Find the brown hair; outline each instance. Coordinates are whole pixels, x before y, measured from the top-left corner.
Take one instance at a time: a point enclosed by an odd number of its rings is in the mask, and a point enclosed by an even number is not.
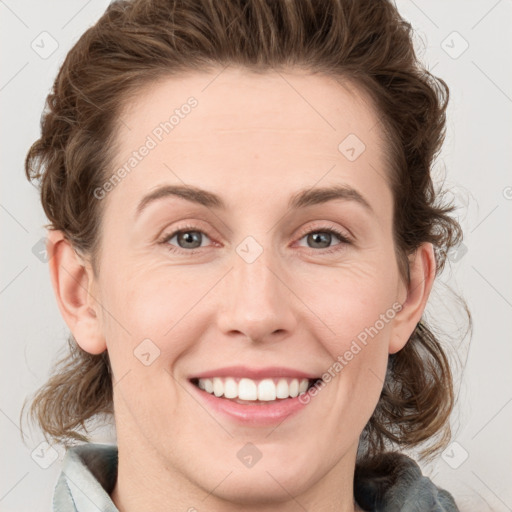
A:
[[[438,275],[444,267],[447,251],[461,243],[462,233],[459,223],[449,215],[455,207],[439,204],[439,194],[434,191],[430,171],[445,136],[445,115],[449,94],[448,86],[421,66],[413,48],[411,24],[402,19],[391,1],[355,0],[137,0],[112,2],[97,23],[86,31],[68,54],[56,78],[41,121],[41,137],[30,147],[25,164],[27,179],[40,181],[42,205],[53,229],[62,230],[75,249],[90,257],[96,276],[102,212],[92,192],[103,184],[114,154],[116,128],[122,107],[147,84],[182,72],[201,71],[220,66],[235,65],[259,72],[292,66],[352,82],[372,99],[386,138],[391,170],[389,177],[394,196],[393,226],[397,259],[402,277],[409,281],[408,256],[425,241],[434,244]],[[451,435],[449,418],[454,402],[453,381],[449,361],[436,335],[422,319],[403,349],[389,357],[388,370],[378,405],[363,432],[367,455],[378,454],[388,446],[414,447],[427,440],[438,439],[419,454],[433,455],[446,445]],[[37,393],[30,408],[31,418],[36,418],[45,434],[64,444],[87,439],[79,430],[87,430],[85,423],[101,413],[112,414],[112,380],[107,352],[94,356],[80,349],[72,335],[68,338],[70,353],[56,365],[54,375]]]

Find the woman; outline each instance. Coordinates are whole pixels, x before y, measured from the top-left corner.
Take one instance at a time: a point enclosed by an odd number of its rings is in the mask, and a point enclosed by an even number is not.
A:
[[[69,356],[34,399],[31,411],[48,437],[69,446],[75,441],[88,441],[84,424],[104,413],[114,415],[117,446],[90,444],[69,447],[55,493],[54,510],[251,511],[458,510],[452,496],[423,476],[416,462],[398,450],[422,446],[421,457],[435,456],[449,441],[453,391],[450,368],[442,346],[422,317],[435,277],[442,271],[447,250],[461,242],[461,227],[449,215],[451,207],[438,204],[429,171],[443,140],[448,87],[421,67],[412,48],[411,29],[391,2],[334,0],[324,1],[207,1],[138,0],[113,2],[99,21],[84,34],[69,53],[58,74],[42,122],[42,133],[25,160],[28,179],[41,179],[42,204],[49,219],[48,249],[52,282],[60,310],[71,332]]]

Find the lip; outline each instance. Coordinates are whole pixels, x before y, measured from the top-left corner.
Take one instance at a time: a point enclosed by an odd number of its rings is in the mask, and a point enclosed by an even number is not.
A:
[[[260,368],[253,368],[241,365],[237,365],[210,370],[191,375],[188,380],[194,392],[205,406],[215,414],[220,414],[239,424],[246,426],[269,426],[279,424],[287,418],[300,412],[309,404],[310,400],[304,403],[300,400],[301,394],[296,397],[254,404],[242,404],[223,397],[218,397],[199,388],[194,382],[198,379],[221,377],[249,378],[255,380],[259,380],[267,378],[292,378],[314,380],[321,379],[317,375],[288,367],[276,366]]]
[[[252,368],[240,365],[236,366],[224,367],[211,370],[189,376],[189,380],[202,378],[225,377],[245,377],[253,380],[257,380],[274,377],[303,378],[311,380],[312,379],[319,379],[320,376],[309,373],[303,371],[285,367],[276,367]]]
[[[241,425],[254,427],[278,425],[288,418],[302,411],[311,401],[304,403],[300,401],[301,393],[297,397],[278,400],[266,403],[253,404],[241,404],[229,399],[218,397],[201,389],[189,381],[189,385],[193,388],[193,392],[204,405],[209,410],[215,415],[220,414]]]

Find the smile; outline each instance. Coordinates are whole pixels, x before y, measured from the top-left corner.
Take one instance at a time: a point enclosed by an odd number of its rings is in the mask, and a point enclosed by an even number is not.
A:
[[[260,379],[254,379],[243,377],[214,377],[212,378],[200,378],[191,380],[198,388],[210,394],[228,399],[234,400],[240,403],[249,401],[254,403],[263,402],[267,402],[297,397],[301,393],[306,392],[309,388],[313,386],[318,379],[292,378],[277,377]]]
[[[305,409],[311,400],[304,401],[300,398],[321,379],[317,375],[300,369],[274,366],[261,368],[257,368],[240,365],[213,369],[188,376],[188,380],[190,384],[192,393],[203,406],[215,416],[221,416],[240,425],[252,427],[267,426],[281,424],[284,420],[297,414]]]

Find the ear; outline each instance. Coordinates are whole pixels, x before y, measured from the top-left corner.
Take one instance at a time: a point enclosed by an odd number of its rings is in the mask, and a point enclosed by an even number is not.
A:
[[[92,354],[99,354],[106,350],[106,343],[101,331],[100,318],[97,313],[101,307],[92,294],[94,283],[92,268],[84,262],[64,236],[63,232],[58,230],[50,230],[47,235],[47,250],[52,284],[60,312],[78,344],[82,349]]]
[[[392,354],[397,352],[404,347],[421,319],[424,310],[426,306],[435,277],[436,267],[434,249],[432,243],[423,243],[415,252],[411,259],[409,257],[410,277],[410,283],[406,287],[406,297],[404,301],[400,301],[402,308],[396,315],[394,320],[392,336],[389,346],[389,353]]]

